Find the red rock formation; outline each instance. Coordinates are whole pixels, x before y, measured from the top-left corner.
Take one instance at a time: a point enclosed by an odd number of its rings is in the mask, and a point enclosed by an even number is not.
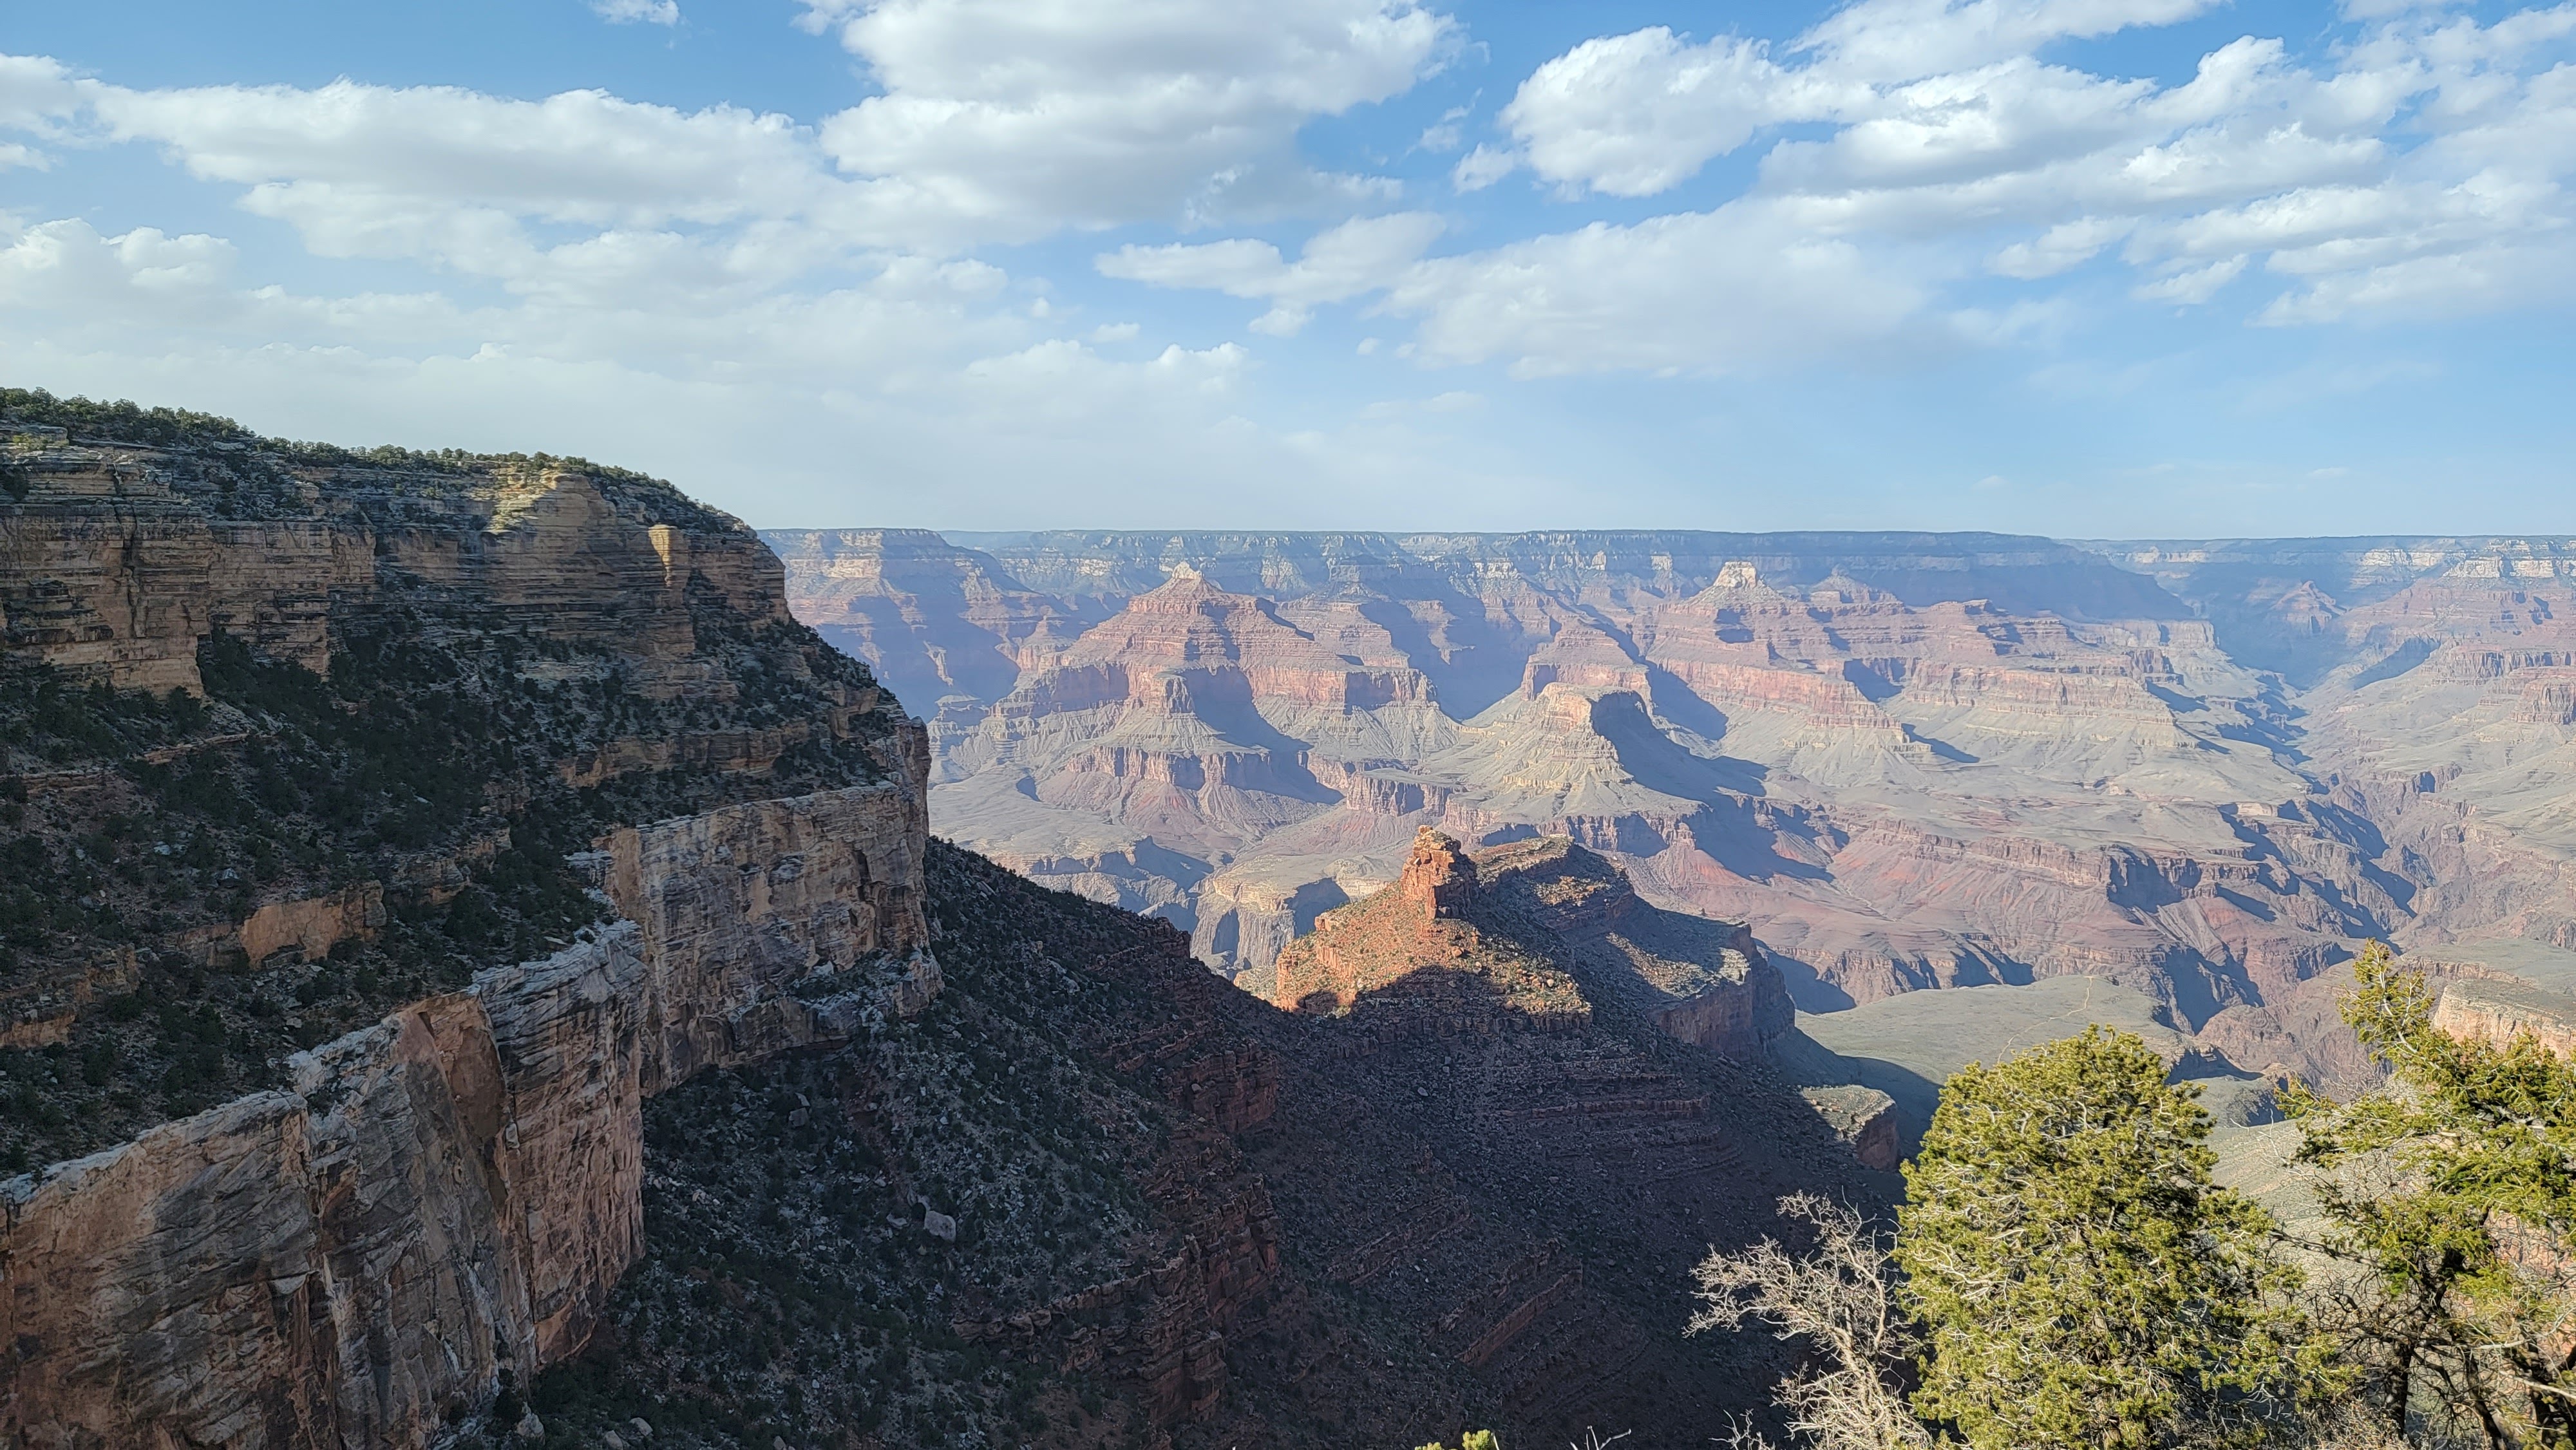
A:
[[[1425,918],[1460,918],[1477,887],[1477,867],[1461,850],[1454,839],[1423,826],[1399,879],[1398,893]]]
[[[1424,827],[1396,885],[1318,919],[1316,930],[1279,955],[1271,982],[1252,979],[1275,1004],[1309,1013],[1351,1013],[1412,1029],[1492,1031],[1498,1023],[1564,1031],[1586,1021],[1605,1004],[1636,1014],[1669,1037],[1749,1060],[1792,1024],[1792,1010],[1778,975],[1742,926],[1663,911],[1640,900],[1615,865],[1563,838],[1499,847],[1469,857],[1453,839]]]

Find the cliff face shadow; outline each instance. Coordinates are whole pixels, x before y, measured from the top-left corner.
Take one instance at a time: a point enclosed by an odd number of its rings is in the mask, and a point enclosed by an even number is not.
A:
[[[1471,1366],[1495,1395],[1499,1422],[1533,1443],[1579,1435],[1583,1424],[1619,1424],[1647,1446],[1699,1445],[1715,1417],[1758,1410],[1785,1362],[1765,1334],[1682,1339],[1682,1287],[1700,1255],[1781,1235],[1777,1197],[1807,1187],[1872,1208],[1891,1200],[1892,1181],[1863,1169],[1784,1077],[1767,1064],[1736,1062],[1661,1035],[1613,994],[1583,991],[1575,1011],[1535,1010],[1476,971],[1427,968],[1361,993],[1346,1011],[1314,1022],[1287,1019],[1330,1067],[1350,1116],[1333,1124],[1308,1119],[1294,1087],[1283,1087],[1280,1135],[1255,1155],[1263,1165],[1329,1157],[1322,1136],[1403,1130],[1421,1145],[1405,1186],[1387,1203],[1361,1204],[1350,1191],[1332,1194],[1333,1237],[1354,1244],[1340,1270],[1373,1301],[1435,1327],[1430,1346]],[[1523,1224],[1539,1241],[1506,1256],[1474,1241],[1496,1224]],[[1303,1208],[1282,1195],[1282,1216],[1294,1222]]]

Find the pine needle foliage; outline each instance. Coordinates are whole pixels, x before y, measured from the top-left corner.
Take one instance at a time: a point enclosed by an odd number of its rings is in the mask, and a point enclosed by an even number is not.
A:
[[[2438,994],[2421,973],[2403,967],[2384,945],[2373,943],[2356,962],[2356,989],[2343,1005],[2346,1020],[2391,1076],[2388,1088],[2345,1105],[2295,1091],[2284,1102],[2303,1130],[2302,1160],[2328,1170],[2319,1187],[2330,1253],[2361,1271],[2330,1297],[2327,1324],[2366,1371],[2371,1400],[2394,1433],[2417,1427],[2488,1446],[2576,1444],[2576,1267],[2568,1243],[2576,1224],[2576,1068],[2524,1032],[2505,1045],[2447,1035],[2432,1024]]]
[[[1926,1336],[1915,1408],[1981,1450],[2050,1446],[2138,1447],[2254,1441],[2291,1390],[2303,1320],[2289,1302],[2300,1275],[2274,1252],[2272,1219],[2256,1204],[2211,1182],[2210,1120],[2189,1085],[2168,1085],[2165,1064],[2136,1036],[2096,1027],[1991,1068],[1972,1064],[1946,1084],[1920,1152],[1912,1163],[1893,1256],[1905,1276],[1901,1299]]]

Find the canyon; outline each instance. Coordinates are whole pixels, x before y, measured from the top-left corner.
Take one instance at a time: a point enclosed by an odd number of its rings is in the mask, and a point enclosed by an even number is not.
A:
[[[1051,889],[932,836],[936,735],[875,674],[790,617],[784,568],[748,529],[649,478],[572,459],[348,450],[264,440],[219,419],[0,392],[0,854],[0,1092],[0,1440],[53,1450],[84,1446],[1235,1444],[1413,1443],[1475,1423],[1533,1442],[1606,1420],[1671,1445],[1757,1400],[1782,1351],[1764,1337],[1685,1341],[1686,1270],[1699,1253],[1769,1232],[1784,1192],[1885,1199],[1888,1119],[1866,1088],[1817,1099],[1770,1060],[1796,1037],[1786,982],[1743,928],[1656,906],[1622,858],[1559,834],[1476,849],[1415,824],[1384,892],[1358,895],[1315,935],[1315,988],[1277,1006],[1206,971],[1174,925]],[[1175,722],[1225,713],[1231,681],[1127,672],[1104,649],[1056,677],[1060,698],[1151,696]],[[1342,670],[1310,651],[1261,685],[1444,729],[1401,671]],[[1185,577],[1149,636],[1187,652],[1212,585]],[[1248,798],[1307,788],[1268,758],[1213,763]]]
[[[2238,1071],[2355,1087],[2370,1073],[2334,1017],[2335,969],[2366,939],[2512,976],[2529,952],[2576,948],[2576,794],[2565,784],[2576,739],[2576,549],[2565,540],[2488,538],[2082,543],[1997,535],[1612,532],[1450,535],[1073,532],[947,536],[899,529],[767,533],[786,565],[791,609],[914,701],[930,727],[933,830],[1043,882],[1172,920],[1207,966],[1258,987],[1293,939],[1398,876],[1418,829],[1429,825],[1475,848],[1564,836],[1618,864],[1656,906],[1750,926],[1804,1013],[1829,1013],[1935,988],[2079,975],[2136,990],[2172,1028]]]
[[[2136,1031],[2251,1145],[2284,1077],[2354,1091],[2374,1078],[2334,1015],[2340,963],[2377,935],[2441,977],[2440,1022],[2461,1034],[2576,1039],[2576,920],[2564,786],[2576,712],[2567,551],[2552,540],[2084,544],[1989,535],[758,534],[651,478],[575,459],[287,445],[208,417],[0,394],[0,1364],[0,1437],[32,1446],[1195,1446],[1416,1443],[1478,1424],[1533,1443],[1607,1424],[1674,1446],[1760,1401],[1785,1352],[1762,1335],[1684,1338],[1690,1263],[1777,1231],[1786,1192],[1885,1204],[1942,1074],[2098,1020]]]

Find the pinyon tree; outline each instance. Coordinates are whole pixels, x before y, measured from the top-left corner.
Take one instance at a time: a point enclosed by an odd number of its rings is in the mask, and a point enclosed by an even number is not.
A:
[[[2303,1128],[2302,1160],[2326,1170],[2318,1191],[2329,1229],[2325,1249],[2358,1273],[2328,1285],[2322,1323],[2369,1373],[2371,1397],[2391,1431],[2418,1425],[2449,1437],[2498,1446],[2576,1444],[2576,1129],[2576,1069],[2525,1032],[2506,1045],[2451,1037],[2432,1025],[2435,992],[2421,974],[2401,967],[2385,947],[2374,942],[2356,962],[2356,991],[2345,1001],[2345,1019],[2391,1075],[2388,1087],[2343,1106],[2294,1090],[2285,1103]]]
[[[2168,1085],[2165,1065],[2137,1036],[2095,1028],[1990,1068],[1972,1064],[1947,1082],[1919,1154],[1904,1170],[1908,1185],[1893,1257],[1903,1272],[1902,1301],[1925,1335],[1916,1410],[1982,1450],[2051,1446],[2145,1447],[2254,1439],[2291,1391],[2303,1320],[2289,1302],[2300,1276],[2274,1252],[2272,1220],[2258,1205],[2211,1183],[2210,1121],[2189,1085]]]

